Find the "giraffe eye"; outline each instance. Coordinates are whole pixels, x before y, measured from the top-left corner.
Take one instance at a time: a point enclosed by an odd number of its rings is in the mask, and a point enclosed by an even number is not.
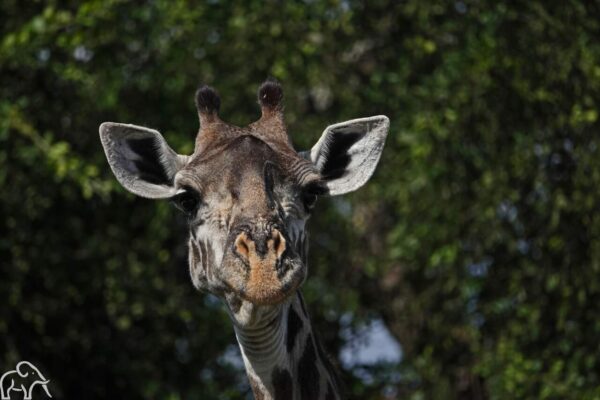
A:
[[[176,208],[183,212],[190,217],[194,215],[198,207],[200,201],[200,197],[198,193],[190,189],[185,189],[184,191],[178,194],[171,199],[171,201]]]
[[[322,186],[322,182],[316,181],[308,184],[303,187],[301,198],[306,210],[309,211],[315,206],[318,196],[326,193],[326,189]]]
[[[317,200],[317,196],[316,194],[308,193],[304,193],[302,197],[302,200],[307,210],[311,210],[315,205]]]

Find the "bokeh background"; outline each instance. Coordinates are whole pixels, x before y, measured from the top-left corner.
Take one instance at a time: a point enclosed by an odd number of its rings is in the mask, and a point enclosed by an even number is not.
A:
[[[304,291],[315,324],[345,379],[350,399],[600,399],[600,144],[598,110],[600,99],[600,4],[596,1],[397,1],[308,0],[301,2],[263,1],[36,1],[2,0],[0,12],[0,373],[24,359],[33,362],[51,379],[50,390],[57,399],[247,399],[251,397],[229,320],[218,299],[195,292],[187,276],[185,221],[166,203],[139,199],[125,192],[112,176],[100,145],[97,128],[103,120],[133,123],[159,129],[177,151],[190,154],[198,124],[192,96],[200,82],[215,86],[222,96],[222,118],[243,126],[259,117],[255,94],[259,83],[271,75],[283,84],[286,97],[286,118],[297,149],[308,149],[329,123],[383,113],[393,122],[382,160],[371,183],[353,195],[320,201],[311,221],[311,270]]]

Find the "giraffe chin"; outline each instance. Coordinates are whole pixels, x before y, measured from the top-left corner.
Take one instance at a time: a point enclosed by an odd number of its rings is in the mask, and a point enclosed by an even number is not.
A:
[[[271,321],[272,314],[282,305],[289,301],[305,280],[307,268],[300,260],[288,260],[288,267],[285,273],[279,275],[275,274],[278,283],[271,287],[253,284],[261,281],[251,280],[224,280],[223,282],[226,288],[223,292],[228,311],[234,322],[235,326],[244,328],[259,327]],[[258,278],[269,270],[264,270],[260,273],[255,273],[254,278]],[[269,279],[272,284],[274,279]],[[250,278],[254,274],[248,274]]]
[[[225,300],[228,312],[234,323],[235,327],[248,329],[264,327],[272,322],[273,317],[284,303],[273,305],[258,305],[241,298],[232,292],[225,293]]]
[[[258,306],[275,305],[282,303],[295,291],[296,288],[285,290],[274,290],[245,292],[241,293],[241,298],[253,304]]]

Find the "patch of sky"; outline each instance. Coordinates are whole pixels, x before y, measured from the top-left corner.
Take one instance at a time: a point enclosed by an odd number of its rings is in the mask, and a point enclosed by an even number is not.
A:
[[[332,201],[334,208],[341,216],[346,217],[350,217],[352,213],[352,206],[351,202],[344,198],[340,197],[337,197],[332,199]]]
[[[389,331],[384,323],[381,319],[376,319],[362,327],[355,330],[348,327],[342,328],[341,335],[346,341],[346,343],[341,350],[340,357],[343,367],[347,369],[351,369],[355,366],[360,365],[373,365],[381,363],[399,363],[402,358],[402,350],[400,345]]]
[[[485,257],[480,261],[472,263],[467,266],[467,269],[470,275],[474,277],[483,277],[487,275],[489,269],[493,262],[493,258],[489,257]]]
[[[238,344],[230,344],[221,355],[218,360],[219,364],[224,365],[228,365],[239,371],[244,371],[244,365],[240,349]]]
[[[464,2],[460,1],[456,2],[455,2],[454,6],[456,11],[461,14],[465,14],[468,10],[467,6]]]
[[[73,53],[73,57],[78,61],[84,62],[88,62],[92,59],[94,54],[93,51],[82,45],[78,45],[74,50]]]

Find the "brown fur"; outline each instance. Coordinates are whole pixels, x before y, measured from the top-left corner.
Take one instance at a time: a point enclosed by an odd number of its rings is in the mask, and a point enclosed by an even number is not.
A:
[[[280,302],[287,293],[282,290],[282,284],[277,275],[277,263],[286,248],[286,241],[278,230],[272,229],[271,236],[267,241],[267,250],[266,254],[262,255],[257,251],[255,242],[249,238],[247,234],[243,231],[236,239],[235,244],[236,250],[245,260],[248,264],[250,271],[248,279],[246,283],[245,297],[250,301],[256,304],[276,304]]]
[[[338,398],[339,386],[329,365],[313,335],[301,296],[297,291],[307,275],[307,241],[304,227],[317,195],[347,193],[365,183],[377,162],[390,121],[384,116],[355,120],[329,127],[310,152],[296,153],[288,136],[283,113],[283,91],[277,82],[267,81],[260,87],[258,94],[261,111],[261,118],[244,128],[231,125],[219,119],[220,99],[214,89],[204,86],[195,93],[200,126],[193,155],[177,155],[158,132],[146,128],[108,122],[100,126],[100,135],[109,161],[118,180],[130,191],[143,197],[168,199],[188,217],[190,228],[189,257],[190,271],[195,286],[223,298],[229,305],[255,399],[285,399],[295,396],[303,399]],[[355,155],[359,157],[355,163],[359,170],[346,175],[346,168]],[[370,129],[377,133],[352,148]],[[285,301],[296,292],[298,300]],[[286,307],[290,307],[286,318]]]
[[[210,209],[210,214],[200,216],[209,226],[217,223],[224,232],[228,232],[223,259],[214,272],[225,289],[239,294],[243,298],[255,304],[274,304],[285,299],[300,285],[306,274],[301,258],[302,254],[285,241],[285,232],[280,232],[276,227],[282,225],[277,209],[270,206],[269,193],[265,179],[265,165],[270,162],[284,177],[278,177],[277,181],[286,180],[285,186],[294,184],[287,182],[297,176],[285,171],[306,160],[291,165],[289,159],[273,149],[271,145],[253,135],[245,134],[237,137],[242,128],[230,130],[228,125],[219,124],[225,131],[226,139],[214,137],[212,143],[204,142],[204,151],[193,155],[191,161],[177,174],[176,187],[189,187],[199,194],[206,209]],[[256,253],[257,248],[270,247],[271,251],[265,255]],[[312,179],[309,174],[302,174],[304,179]],[[249,243],[258,239],[260,243]],[[287,271],[282,276],[280,271]],[[282,267],[278,272],[277,266]]]

